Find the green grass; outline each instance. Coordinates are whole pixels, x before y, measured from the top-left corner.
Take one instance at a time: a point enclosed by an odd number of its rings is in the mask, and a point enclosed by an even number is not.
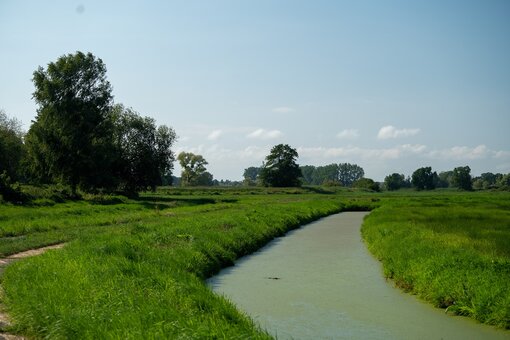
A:
[[[439,193],[405,197],[397,194],[383,204],[366,218],[362,230],[363,237],[372,253],[383,262],[385,275],[395,281],[397,285],[405,290],[413,293],[437,306],[458,314],[470,316],[484,323],[510,329],[510,195],[506,193]]]
[[[483,322],[510,328],[510,193],[464,193],[452,191],[379,193],[359,192],[334,188],[309,188],[298,189],[238,188],[159,189],[157,193],[142,194],[139,199],[87,197],[85,201],[53,203],[49,200],[30,206],[0,205],[0,254],[5,255],[28,249],[61,242],[69,242],[66,248],[14,263],[7,268],[1,278],[4,291],[2,302],[14,320],[13,332],[37,338],[271,338],[227,301],[212,293],[203,281],[244,254],[253,252],[272,239],[293,228],[326,215],[345,210],[363,210],[376,208],[365,220],[362,232],[369,249],[383,262],[385,273],[401,287],[449,311],[471,316]]]
[[[11,331],[38,338],[270,338],[267,334],[257,328],[249,318],[238,311],[225,299],[214,294],[204,285],[204,280],[243,255],[253,252],[273,238],[291,229],[320,217],[346,209],[365,209],[379,203],[364,194],[348,196],[312,193],[307,189],[277,190],[249,189],[251,193],[241,190],[214,191],[203,189],[195,192],[161,190],[157,195],[152,194],[142,195],[139,200],[127,200],[113,205],[100,205],[89,202],[68,202],[49,207],[30,207],[8,206],[2,207],[0,253],[8,254],[25,247],[40,246],[61,241],[71,242],[63,249],[20,261],[8,267],[1,278],[5,293],[2,300],[15,323]]]

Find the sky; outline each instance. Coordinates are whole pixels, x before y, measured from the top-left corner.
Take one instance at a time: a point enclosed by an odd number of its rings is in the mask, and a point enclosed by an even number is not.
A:
[[[351,1],[248,0],[186,1],[74,1],[0,0],[0,109],[21,121],[26,131],[36,116],[37,106],[31,97],[34,90],[32,79],[33,72],[64,55],[78,51],[90,52],[105,62],[115,101],[174,129],[179,137],[173,149],[177,153],[184,151],[200,154],[208,161],[208,169],[216,179],[240,180],[246,167],[260,166],[273,145],[283,143],[297,149],[299,165],[324,165],[334,163],[354,163],[364,168],[365,176],[381,182],[386,175],[396,172],[411,175],[418,167],[429,166],[438,173],[469,164],[475,176],[485,172],[510,173],[510,0]],[[180,168],[176,162],[175,174],[180,176]]]

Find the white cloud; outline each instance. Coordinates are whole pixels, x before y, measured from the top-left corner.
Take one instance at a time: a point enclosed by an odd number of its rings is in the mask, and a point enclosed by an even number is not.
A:
[[[284,134],[281,131],[277,130],[273,130],[257,129],[246,136],[248,138],[265,140],[278,138]]]
[[[410,128],[398,129],[393,126],[389,125],[381,128],[378,133],[377,138],[380,139],[385,139],[396,138],[413,136],[419,133],[421,129],[417,128]]]
[[[354,139],[358,137],[359,137],[359,131],[356,129],[344,129],[344,130],[340,132],[335,136],[339,139]]]
[[[272,112],[279,113],[289,113],[295,111],[293,108],[287,107],[277,107],[272,109]]]
[[[465,146],[456,146],[446,149],[438,150],[434,150],[429,153],[429,156],[432,158],[444,159],[467,160],[471,160],[485,158],[493,154],[485,145],[479,145],[473,148]]]
[[[326,148],[320,147],[310,148],[304,147],[298,148],[299,155],[308,158],[315,159],[319,158],[328,159],[349,158],[353,159],[374,160],[392,160],[401,158],[407,155],[414,155],[421,154],[425,151],[426,147],[425,145],[414,145],[406,144],[404,145],[400,145],[392,148],[372,149],[362,148],[353,146],[334,148]]]
[[[223,131],[221,130],[213,130],[207,137],[207,139],[213,141],[217,140],[223,133]]]

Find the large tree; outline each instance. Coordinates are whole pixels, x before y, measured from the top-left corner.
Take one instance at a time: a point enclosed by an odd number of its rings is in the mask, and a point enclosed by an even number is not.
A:
[[[435,188],[435,184],[437,181],[437,173],[432,171],[431,167],[423,167],[414,171],[412,175],[412,185],[418,190],[431,190]]]
[[[89,53],[78,52],[60,57],[56,62],[49,63],[46,69],[39,67],[33,74],[35,89],[33,96],[38,106],[36,118],[28,132],[27,141],[28,150],[32,161],[32,173],[39,174],[41,178],[50,178],[71,186],[73,193],[78,186],[87,189],[111,186],[110,165],[112,158],[112,123],[109,115],[111,111],[112,101],[111,87],[106,78],[106,67],[102,60]]]
[[[384,180],[384,185],[387,190],[391,191],[395,190],[399,190],[400,188],[405,187],[405,177],[403,174],[393,173],[393,174],[386,176]]]
[[[181,152],[177,158],[180,163],[182,169],[181,180],[181,186],[199,186],[197,185],[205,186],[212,185],[213,177],[207,170],[205,166],[209,163],[204,159],[202,155],[196,155],[190,152]]]
[[[273,147],[270,153],[266,158],[265,162],[259,175],[263,185],[275,187],[291,187],[300,186],[300,181],[299,179],[302,175],[299,166],[296,162],[298,155],[297,151],[286,144],[280,144]]]
[[[119,104],[114,106],[112,117],[114,124],[114,141],[116,153],[115,158],[114,173],[120,189],[130,194],[149,189],[155,190],[156,186],[162,184],[163,178],[170,178],[175,158],[171,148],[176,139],[176,135],[174,130],[164,125],[157,127],[154,119],[147,117],[142,117],[135,111]]]
[[[364,169],[356,164],[344,163],[339,163],[338,166],[338,180],[342,185],[347,187],[352,185],[356,181],[364,177]]]
[[[472,190],[472,178],[470,174],[471,170],[469,166],[466,166],[462,167],[456,167],[453,171],[452,180],[452,184],[453,186],[463,190]]]

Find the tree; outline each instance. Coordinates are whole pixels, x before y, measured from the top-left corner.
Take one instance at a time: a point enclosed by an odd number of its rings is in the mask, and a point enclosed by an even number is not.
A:
[[[313,183],[313,175],[316,170],[316,166],[306,165],[304,166],[300,166],[300,169],[302,174],[302,178],[303,184],[311,185],[316,183]]]
[[[452,181],[453,171],[443,171],[445,172],[440,172],[438,176],[438,179],[436,187],[441,188],[447,188],[451,186]]]
[[[116,160],[113,173],[115,174],[120,189],[130,194],[149,189],[155,190],[156,186],[162,184],[164,177],[167,185],[172,174],[174,158],[171,148],[177,137],[174,130],[164,125],[157,127],[154,119],[147,117],[142,117],[135,111],[119,104],[114,106],[112,114],[114,129],[114,144],[116,151]]]
[[[249,167],[245,169],[243,174],[244,182],[245,185],[252,186],[257,184],[258,177],[261,170],[261,168],[259,167]]]
[[[338,179],[339,175],[339,166],[335,163],[323,166],[318,166],[312,176],[315,185],[320,185],[324,184],[331,185],[341,185]]]
[[[0,110],[0,174],[5,173],[5,175],[14,181],[20,179],[21,175],[21,162],[25,153],[25,149],[23,141],[23,132],[21,128],[21,124],[17,119],[8,117],[4,110]]]
[[[339,163],[338,166],[338,180],[342,185],[347,187],[352,185],[356,180],[363,178],[364,174],[364,169],[359,166],[355,164],[345,163]]]
[[[412,185],[418,190],[431,190],[435,188],[434,182],[437,177],[437,173],[432,171],[431,167],[423,167],[414,171],[412,175]]]
[[[296,162],[298,155],[297,151],[286,144],[280,144],[273,147],[270,153],[266,158],[265,162],[259,175],[263,185],[265,186],[278,187],[291,187],[300,186],[299,178],[302,176],[299,166]]]
[[[469,166],[466,166],[462,167],[456,167],[453,171],[452,180],[452,184],[453,186],[463,190],[472,190],[472,179],[470,173],[471,170]]]
[[[393,174],[386,176],[384,181],[384,185],[387,190],[391,191],[395,190],[399,190],[400,188],[405,187],[405,177],[403,174],[393,173]]]
[[[353,182],[352,186],[355,188],[363,189],[373,191],[379,192],[380,190],[379,184],[373,180],[369,178],[365,178],[363,177]]]
[[[112,124],[109,118],[112,102],[111,87],[106,78],[106,68],[102,60],[89,53],[77,52],[60,57],[56,62],[49,63],[46,69],[39,67],[33,74],[35,89],[33,96],[38,106],[36,119],[30,128],[26,139],[33,174],[38,174],[40,178],[52,179],[70,185],[74,194],[78,185],[86,190],[101,187],[107,187],[112,185],[109,171],[112,158]]]
[[[200,155],[196,155],[192,153],[182,152],[176,157],[179,161],[182,168],[181,181],[181,186],[186,186],[209,185],[208,181],[212,182],[212,175],[206,171],[206,167],[205,166],[209,163]]]

